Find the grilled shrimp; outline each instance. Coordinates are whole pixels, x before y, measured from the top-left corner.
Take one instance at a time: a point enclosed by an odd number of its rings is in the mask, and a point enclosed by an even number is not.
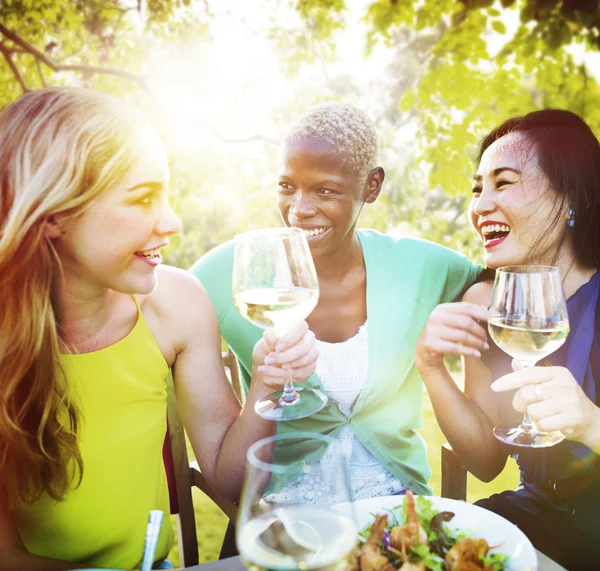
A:
[[[388,559],[381,552],[381,543],[384,531],[387,525],[387,515],[377,515],[374,523],[371,528],[369,536],[364,544],[361,548],[360,561],[360,571],[395,571],[395,569],[390,563]]]
[[[446,555],[446,560],[450,565],[450,571],[458,571],[474,569],[483,569],[482,561],[482,557],[488,554],[489,548],[488,543],[483,539],[477,539],[467,538],[458,542],[450,549]]]
[[[390,545],[395,549],[401,551],[404,555],[403,559],[406,561],[406,550],[413,546],[421,544],[427,543],[427,535],[420,523],[415,508],[414,496],[411,490],[407,490],[406,495],[406,502],[407,524],[402,526],[394,526],[390,532]]]

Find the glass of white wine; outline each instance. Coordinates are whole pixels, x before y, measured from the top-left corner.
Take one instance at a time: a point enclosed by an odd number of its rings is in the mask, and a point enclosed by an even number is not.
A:
[[[553,266],[535,265],[520,265],[499,268],[496,273],[492,296],[488,326],[491,338],[504,352],[521,362],[524,367],[532,367],[539,361],[558,349],[564,342],[569,332],[569,324],[565,299],[559,269]],[[555,445],[565,438],[560,431],[546,432],[539,431],[528,415],[524,414],[521,424],[517,429],[500,426],[494,427],[494,435],[501,441],[517,446],[541,448]]]
[[[234,259],[232,283],[234,304],[241,314],[249,321],[261,328],[274,331],[277,336],[282,335],[310,314],[317,304],[319,296],[318,279],[306,237],[300,228],[273,228],[248,232],[237,235],[234,240]],[[270,420],[291,420],[305,417],[320,411],[328,401],[324,392],[311,388],[293,387],[291,375],[281,391],[277,391],[256,403],[255,410],[261,416]]]
[[[356,545],[357,533],[353,510],[334,508],[339,502],[351,507],[351,495],[343,454],[333,438],[317,434],[296,432],[277,435],[259,441],[250,447],[247,454],[247,468],[236,529],[236,543],[245,565],[252,571],[264,570],[275,571],[307,570],[336,571],[346,569],[346,558]]]

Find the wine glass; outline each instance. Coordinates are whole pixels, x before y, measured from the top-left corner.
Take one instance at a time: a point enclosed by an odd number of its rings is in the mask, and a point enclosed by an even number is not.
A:
[[[300,228],[273,228],[238,234],[234,240],[234,259],[232,283],[234,304],[245,318],[259,327],[273,331],[279,337],[309,315],[317,304],[319,295],[318,280],[306,237]],[[255,403],[255,411],[262,417],[271,420],[291,420],[305,417],[320,411],[328,401],[323,392],[307,387],[294,388],[291,375],[284,383],[284,389],[271,394]]]
[[[357,533],[351,496],[343,453],[330,436],[296,432],[276,435],[259,441],[248,449],[246,474],[236,529],[236,544],[246,566],[252,570],[313,570],[332,571],[344,569],[345,559],[356,545]],[[333,506],[343,503],[338,509]]]
[[[499,268],[496,273],[492,295],[488,325],[491,338],[504,352],[520,361],[524,367],[532,367],[539,361],[559,348],[564,342],[569,332],[569,324],[566,305],[559,269],[551,266],[537,265],[520,265]],[[541,432],[525,412],[520,426],[516,428],[498,426],[494,428],[494,434],[498,439],[511,445],[540,448],[555,445],[565,438],[560,431]]]

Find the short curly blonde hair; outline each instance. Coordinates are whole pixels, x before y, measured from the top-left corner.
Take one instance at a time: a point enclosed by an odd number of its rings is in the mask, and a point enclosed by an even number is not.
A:
[[[314,107],[296,121],[285,136],[285,143],[307,140],[324,142],[332,146],[335,154],[340,157],[344,164],[356,173],[362,184],[366,179],[368,174],[378,166],[379,152],[379,144],[375,125],[364,112],[357,108],[341,102],[327,102]]]

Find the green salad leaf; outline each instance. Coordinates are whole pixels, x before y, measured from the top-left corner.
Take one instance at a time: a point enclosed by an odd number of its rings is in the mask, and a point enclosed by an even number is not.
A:
[[[413,554],[417,555],[418,559],[416,560],[424,563],[427,569],[434,571],[446,571],[446,564],[444,559],[437,554],[431,551],[428,545],[423,544],[415,546],[411,550]]]
[[[489,553],[481,558],[483,563],[484,567],[490,567],[496,570],[501,570],[506,569],[505,563],[508,561],[509,557],[507,554],[501,553]]]
[[[420,523],[427,535],[427,544],[416,545],[410,548],[407,554],[408,560],[413,563],[423,563],[429,571],[445,571],[448,567],[445,557],[448,552],[456,543],[474,535],[472,531],[460,531],[451,529],[445,522],[449,521],[455,515],[450,512],[440,512],[435,507],[433,501],[424,496],[415,496],[415,510]],[[386,533],[390,533],[393,527],[408,524],[407,504],[406,499],[402,504],[386,510],[388,516],[386,528]],[[509,556],[503,553],[489,553],[481,559],[481,567],[498,571],[507,571],[507,564]],[[389,550],[389,541],[386,545],[382,538],[380,543],[381,553],[385,555],[393,566],[400,568],[402,561],[397,551]],[[371,532],[372,524],[368,524],[359,534],[361,544],[367,540]],[[377,514],[370,514],[375,518]]]

